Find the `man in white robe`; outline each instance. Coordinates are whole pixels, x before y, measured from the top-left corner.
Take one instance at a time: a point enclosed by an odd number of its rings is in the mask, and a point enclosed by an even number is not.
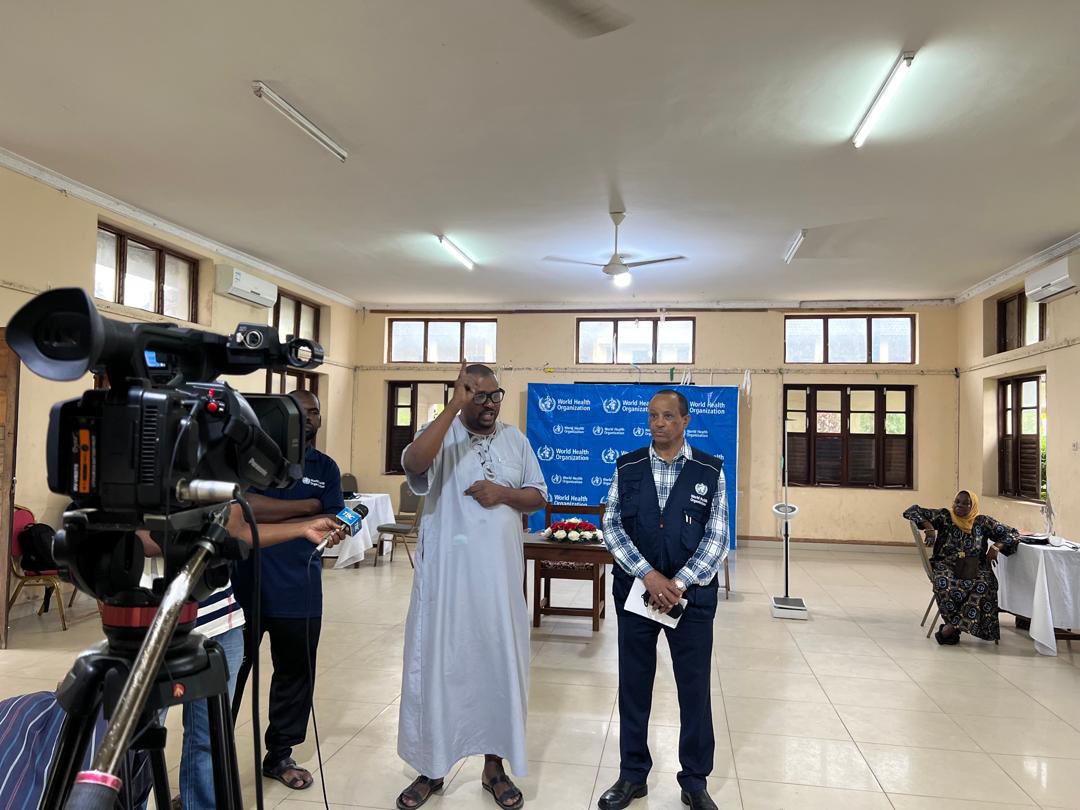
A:
[[[526,734],[530,625],[522,588],[524,576],[522,516],[545,506],[547,488],[533,449],[520,430],[497,421],[503,394],[493,371],[485,365],[462,365],[450,402],[435,420],[421,429],[402,455],[411,490],[425,498],[416,555],[413,587],[406,627],[398,744],[399,755],[421,774],[398,798],[397,807],[407,810],[418,807],[443,786],[443,778],[457,761],[472,755],[486,754],[482,783],[498,806],[510,810],[523,806],[524,797],[504,772],[502,758],[507,758],[515,775],[527,773]]]

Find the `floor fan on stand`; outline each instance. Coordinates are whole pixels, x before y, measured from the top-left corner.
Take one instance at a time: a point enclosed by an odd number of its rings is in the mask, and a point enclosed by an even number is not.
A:
[[[798,513],[798,507],[790,503],[789,496],[788,451],[788,432],[785,424],[784,435],[784,445],[782,457],[782,470],[784,494],[784,501],[773,506],[773,514],[782,521],[784,574],[784,596],[774,596],[772,600],[772,616],[776,618],[808,620],[808,610],[802,597],[794,597],[790,595],[789,581],[790,577],[790,523]]]

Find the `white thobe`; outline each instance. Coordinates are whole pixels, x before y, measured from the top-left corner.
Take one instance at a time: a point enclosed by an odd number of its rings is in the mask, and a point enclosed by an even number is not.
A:
[[[499,423],[494,434],[484,437],[471,433],[456,417],[428,473],[407,478],[414,493],[426,496],[422,513],[409,612],[406,625],[398,743],[398,754],[421,774],[434,779],[445,776],[457,761],[471,755],[494,754],[507,759],[514,774],[527,774],[526,731],[530,629],[528,612],[522,589],[524,573],[522,514],[506,504],[486,509],[465,492],[474,482],[485,479],[512,488],[532,487],[547,495],[546,485],[537,459],[526,437],[517,428]]]

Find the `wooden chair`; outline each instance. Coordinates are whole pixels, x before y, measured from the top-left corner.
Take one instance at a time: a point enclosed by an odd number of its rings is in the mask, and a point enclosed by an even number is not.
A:
[[[930,553],[923,539],[922,532],[914,520],[909,521],[915,544],[925,572],[929,581],[933,584],[934,573],[930,563]],[[919,627],[925,626],[931,609],[936,606],[936,595],[932,592],[931,597]],[[940,616],[939,608],[925,636],[929,639]]]
[[[554,561],[535,563],[533,581],[534,605],[534,626],[539,626],[542,615],[583,616],[591,617],[593,631],[598,631],[606,610],[606,566],[592,563]],[[592,603],[590,608],[557,607],[552,604],[551,597],[551,580],[592,581]],[[606,506],[564,506],[547,503],[545,507],[545,526],[551,526],[553,514],[575,517],[596,516],[596,526],[601,529]]]
[[[62,630],[67,631],[65,607],[61,586],[62,581],[57,569],[34,571],[23,570],[19,561],[22,555],[20,535],[23,530],[35,522],[34,515],[30,510],[16,506],[12,521],[10,571],[17,581],[16,587],[10,598],[8,608],[12,608],[24,587],[45,587],[45,595],[49,594],[49,589],[55,590]],[[48,602],[44,597],[38,611],[39,616],[45,612]],[[69,608],[73,602],[77,591],[74,587],[68,605]]]
[[[408,542],[418,540],[420,520],[423,512],[424,496],[417,498],[415,508],[416,510],[411,521],[379,525],[376,529],[379,538],[377,542],[381,545],[383,533],[391,535],[392,544],[389,562],[393,562],[394,550],[398,544],[404,545],[411,567],[416,568],[408,546]],[[377,552],[375,559],[376,567],[379,556]]]

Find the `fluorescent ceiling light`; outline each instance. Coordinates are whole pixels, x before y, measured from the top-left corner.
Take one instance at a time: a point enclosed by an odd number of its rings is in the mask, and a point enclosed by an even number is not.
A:
[[[437,238],[442,246],[455,258],[465,266],[467,270],[474,270],[475,262],[445,236],[438,235]]]
[[[348,156],[347,151],[333,140],[321,129],[263,82],[257,80],[252,83],[255,96],[263,100],[291,121],[340,161],[345,162]]]
[[[916,52],[902,52],[870,106],[859,125],[852,139],[853,144],[857,149],[863,146],[884,110],[895,95],[907,74]]]
[[[613,283],[616,287],[623,288],[630,286],[632,282],[632,278],[629,272],[625,272],[612,276]]]
[[[788,248],[783,258],[784,261],[787,265],[791,263],[804,240],[806,235],[806,230],[803,229],[798,232]]]

